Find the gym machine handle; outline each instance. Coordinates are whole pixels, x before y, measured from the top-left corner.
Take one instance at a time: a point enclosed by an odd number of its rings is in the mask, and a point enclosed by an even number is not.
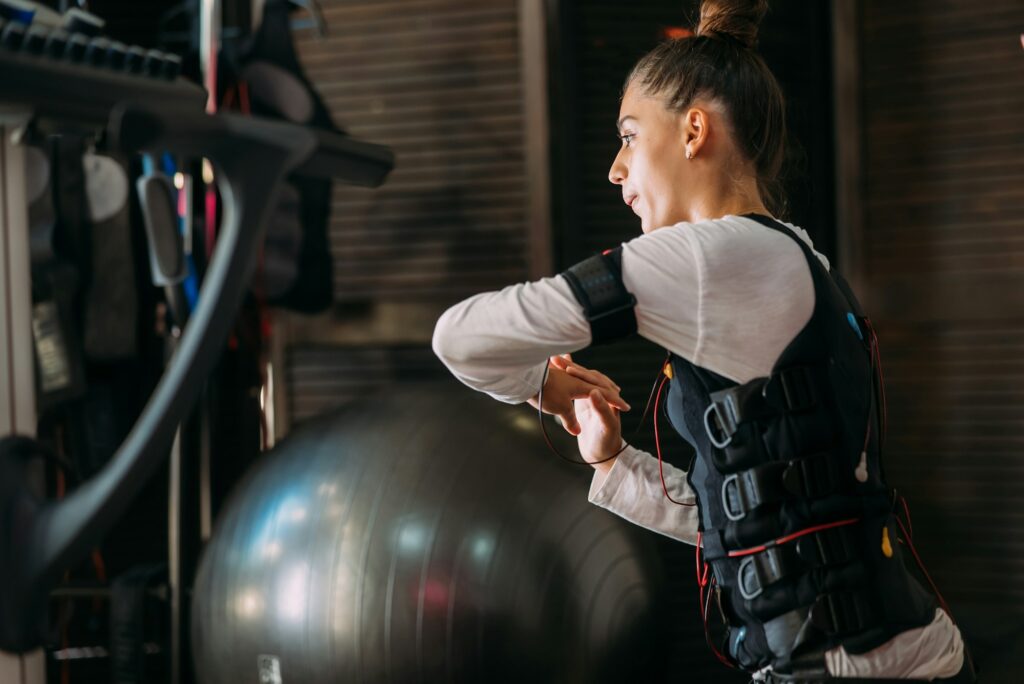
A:
[[[224,113],[214,116],[192,111],[162,112],[142,106],[122,105],[114,110],[108,132],[111,143],[125,151],[157,150],[170,149],[179,154],[213,158],[212,149],[228,146],[232,155],[239,143],[252,144],[273,143],[292,138],[297,145],[309,146],[309,151],[285,171],[296,175],[337,179],[350,184],[371,187],[379,186],[393,167],[395,158],[389,148],[356,140],[334,132],[303,127],[284,122]]]
[[[44,637],[48,593],[65,569],[82,557],[101,539],[163,460],[172,443],[177,425],[187,417],[223,347],[237,310],[248,287],[267,220],[281,182],[291,173],[334,177],[349,183],[370,186],[382,184],[394,161],[389,149],[291,124],[231,115],[211,115],[177,110],[167,114],[134,105],[118,105],[110,115],[108,138],[125,152],[171,152],[208,158],[213,163],[223,203],[223,223],[199,300],[172,360],[131,432],[104,468],[58,503],[36,499],[28,486],[25,463],[40,448],[35,442],[20,437],[0,441],[0,649],[22,653],[37,646]]]

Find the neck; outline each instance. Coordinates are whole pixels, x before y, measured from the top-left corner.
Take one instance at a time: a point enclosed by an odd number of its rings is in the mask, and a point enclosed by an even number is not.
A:
[[[741,215],[751,213],[771,215],[764,204],[757,186],[756,177],[751,174],[744,174],[739,177],[724,171],[716,175],[702,175],[703,185],[694,193],[686,209],[687,215],[686,220],[690,222],[719,218],[728,215]]]

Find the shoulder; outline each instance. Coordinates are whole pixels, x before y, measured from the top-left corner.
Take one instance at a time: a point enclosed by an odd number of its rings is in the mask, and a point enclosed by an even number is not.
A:
[[[781,353],[812,316],[815,299],[814,285],[809,263],[797,240],[803,240],[813,249],[805,232],[791,226],[792,235],[769,228],[751,219],[740,217],[726,217],[694,225],[693,240],[703,259],[704,273],[702,288],[701,344],[698,350],[698,363],[739,382],[767,374]]]
[[[805,261],[798,239],[814,251],[814,246],[807,232],[795,225],[781,222],[791,233],[774,230],[750,218],[739,216],[728,216],[720,218],[688,224],[694,246],[711,261],[733,261],[756,255],[764,257],[776,257],[786,260]],[[824,256],[814,252],[825,267],[829,269],[829,262]]]
[[[722,273],[737,269],[748,271],[763,268],[803,271],[806,267],[806,260],[797,240],[804,241],[827,270],[831,267],[826,257],[815,251],[809,236],[802,228],[788,223],[781,224],[791,231],[791,235],[767,227],[752,219],[739,216],[728,216],[691,223],[684,222],[658,229],[622,244],[629,261],[668,264],[680,267],[690,267]]]

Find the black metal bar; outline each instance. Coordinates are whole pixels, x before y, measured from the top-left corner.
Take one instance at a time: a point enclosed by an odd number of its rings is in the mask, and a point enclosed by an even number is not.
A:
[[[204,89],[182,79],[169,80],[129,72],[106,69],[66,60],[0,49],[0,98],[4,105],[21,105],[31,109],[36,117],[89,127],[105,126],[114,107],[123,102],[156,103],[165,111],[202,111],[206,96]]]
[[[128,437],[105,467],[58,504],[35,501],[23,488],[24,457],[32,447],[14,448],[0,463],[0,576],[0,648],[21,652],[39,642],[48,589],[56,583],[63,571],[96,544],[163,461],[176,430],[194,404],[208,374],[220,354],[240,302],[248,288],[267,218],[282,180],[291,172],[335,176],[352,183],[374,186],[382,182],[391,167],[391,150],[291,124],[234,116],[213,116],[174,109],[157,111],[129,105],[115,105],[108,128],[109,141],[127,153],[171,151],[181,155],[208,157],[217,169],[217,181],[224,207],[222,231],[196,308],[165,373]],[[23,104],[34,103],[21,88]],[[0,53],[0,70],[6,65]],[[43,89],[50,94],[52,83]]]

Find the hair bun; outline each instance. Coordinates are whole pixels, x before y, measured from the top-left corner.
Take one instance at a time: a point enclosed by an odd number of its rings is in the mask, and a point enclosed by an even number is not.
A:
[[[697,37],[713,35],[717,37],[731,39],[749,48],[754,48],[757,42],[758,28],[768,9],[767,0],[702,0],[700,8],[700,19],[696,32]]]

